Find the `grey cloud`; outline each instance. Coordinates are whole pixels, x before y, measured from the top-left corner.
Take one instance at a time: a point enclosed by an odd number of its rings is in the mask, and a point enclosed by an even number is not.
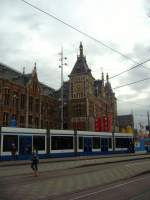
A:
[[[134,57],[141,61],[143,60],[143,61],[149,58],[150,58],[150,45],[144,44],[136,44],[133,49],[133,53],[131,53],[135,56]],[[150,44],[150,41],[149,42]]]

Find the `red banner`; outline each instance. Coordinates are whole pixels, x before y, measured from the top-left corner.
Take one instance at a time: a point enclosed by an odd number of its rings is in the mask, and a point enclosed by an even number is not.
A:
[[[112,132],[112,118],[111,113],[108,113],[108,120],[107,118],[108,130],[106,131],[111,132]]]
[[[101,121],[99,116],[98,116],[95,121],[95,131],[101,131]]]

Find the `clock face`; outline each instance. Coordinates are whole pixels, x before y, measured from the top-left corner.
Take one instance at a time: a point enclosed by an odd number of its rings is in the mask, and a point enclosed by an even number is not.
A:
[[[82,90],[82,83],[76,83],[75,86],[75,92],[81,92]]]

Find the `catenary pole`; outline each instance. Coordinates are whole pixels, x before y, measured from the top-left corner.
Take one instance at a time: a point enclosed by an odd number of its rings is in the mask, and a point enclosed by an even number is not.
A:
[[[63,62],[63,61],[67,59],[68,58],[64,57],[63,52],[63,47],[61,47],[60,58],[60,66],[59,66],[61,69],[61,128],[63,131],[64,125],[63,127],[64,121],[64,86],[63,71],[63,66],[66,65],[67,65],[67,64]]]
[[[147,111],[148,122],[148,126],[149,134],[150,136],[150,124],[149,115],[149,111]]]

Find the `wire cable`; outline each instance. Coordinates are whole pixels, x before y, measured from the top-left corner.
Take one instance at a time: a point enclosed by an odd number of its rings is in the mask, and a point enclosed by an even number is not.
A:
[[[120,101],[124,103],[129,103],[139,106],[141,106],[143,110],[146,110],[147,112],[147,109],[145,109],[150,107],[150,105],[145,105],[133,102],[129,101],[130,100],[125,101],[121,99],[118,99],[117,97],[117,102],[118,100],[120,104]],[[147,108],[144,108],[142,107],[146,107]]]
[[[150,57],[149,59],[145,61],[134,66],[128,69],[117,74],[109,78],[110,79],[114,78],[124,73],[136,68],[140,66],[145,63],[150,61]]]
[[[62,23],[72,29],[87,37],[92,40],[98,43],[114,52],[129,60],[130,60],[135,63],[139,65],[140,64],[139,63],[128,56],[113,48],[107,45],[101,41],[86,33],[80,30],[74,26],[73,26],[59,18],[47,12],[32,4],[24,0],[19,0],[25,3],[35,9],[43,13],[56,20]],[[150,69],[146,67],[141,64],[140,65],[143,67],[149,70],[150,70]]]
[[[123,85],[113,88],[114,89],[118,89],[122,87],[123,87],[134,84],[145,81],[150,79],[150,77],[137,81]]]

